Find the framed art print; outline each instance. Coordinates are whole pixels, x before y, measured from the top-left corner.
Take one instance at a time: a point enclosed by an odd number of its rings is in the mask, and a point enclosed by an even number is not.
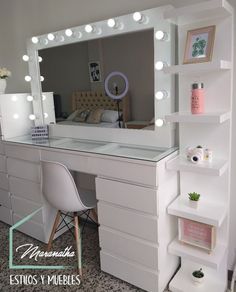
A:
[[[100,62],[98,61],[92,61],[94,62],[89,62],[89,68],[90,82],[92,83],[97,82],[99,82],[103,81],[101,79],[101,73]]]
[[[210,26],[202,28],[192,30],[188,31],[184,57],[184,64],[196,63],[207,62],[211,61],[213,52],[216,25],[213,26]]]

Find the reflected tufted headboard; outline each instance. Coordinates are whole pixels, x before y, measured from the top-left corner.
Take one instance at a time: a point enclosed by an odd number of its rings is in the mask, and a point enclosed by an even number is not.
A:
[[[77,91],[72,94],[72,110],[74,111],[78,109],[89,108],[87,109],[102,108],[108,110],[117,110],[117,102],[113,100],[105,94],[101,92],[87,91],[89,92],[81,91]],[[129,97],[128,95],[124,97],[120,103],[120,111],[122,111],[123,115],[123,121],[126,122],[130,120],[130,104]]]

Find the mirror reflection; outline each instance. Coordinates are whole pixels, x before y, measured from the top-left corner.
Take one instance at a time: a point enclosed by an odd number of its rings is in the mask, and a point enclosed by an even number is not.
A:
[[[53,92],[56,122],[60,124],[82,126],[116,128],[143,129],[151,130],[154,129],[153,121],[154,116],[154,33],[152,29],[82,42],[40,50],[39,55],[44,59],[40,64],[40,73],[45,77],[42,87],[43,92]]]

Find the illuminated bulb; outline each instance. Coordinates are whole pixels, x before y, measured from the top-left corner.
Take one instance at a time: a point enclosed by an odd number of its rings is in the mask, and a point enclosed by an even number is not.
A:
[[[53,41],[55,38],[54,34],[50,33],[47,35],[48,40]]]
[[[117,27],[117,21],[114,19],[110,19],[107,21],[107,25],[111,28],[113,28]]]
[[[158,40],[163,41],[167,39],[168,38],[168,34],[167,33],[160,30],[155,33],[155,38]]]
[[[163,62],[162,61],[158,61],[157,63],[156,61],[155,68],[155,69],[159,71],[163,70],[163,68],[164,68],[166,64]]]
[[[22,56],[23,61],[28,62],[29,60],[29,56],[27,55],[23,55],[23,58]]]
[[[43,60],[41,56],[38,56],[38,62],[42,62]]]
[[[73,35],[73,31],[71,29],[67,29],[65,30],[65,34],[67,37],[71,37]]]
[[[157,100],[161,100],[168,97],[168,92],[164,90],[162,91],[157,91],[155,95],[155,96]]]
[[[157,127],[162,127],[164,124],[164,120],[162,119],[157,119],[155,123]]]
[[[33,96],[28,95],[27,97],[27,101],[31,102],[32,100],[33,102]]]
[[[40,76],[40,81],[43,82],[44,81],[44,77],[42,76]]]
[[[29,117],[29,119],[33,121],[34,119],[35,121],[36,117],[34,114],[30,114]]]
[[[44,117],[45,119],[48,118],[48,114],[46,113],[44,113]]]
[[[26,77],[25,75],[25,80],[26,82],[30,82],[32,78],[30,77],[32,76],[27,75]]]
[[[134,21],[140,23],[144,22],[145,18],[144,15],[139,12],[135,12],[133,15],[133,17]]]
[[[88,33],[90,33],[94,32],[95,28],[91,25],[86,25],[85,27],[85,31]]]
[[[13,119],[18,119],[19,117],[19,115],[18,114],[14,114],[13,117]]]
[[[31,43],[37,44],[39,41],[40,40],[36,37],[32,37],[31,41],[33,42]]]
[[[18,97],[14,95],[13,95],[11,99],[14,103],[15,102],[18,100]]]
[[[42,95],[42,99],[43,101],[46,100],[46,95]]]

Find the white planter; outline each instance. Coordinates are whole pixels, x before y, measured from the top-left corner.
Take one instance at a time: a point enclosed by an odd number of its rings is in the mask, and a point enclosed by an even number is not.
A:
[[[7,85],[6,79],[1,79],[0,77],[0,94],[4,94],[6,89],[6,85]]]
[[[198,202],[200,201],[193,201],[189,199],[189,207],[197,209],[198,207]]]
[[[196,285],[201,285],[202,284],[204,280],[204,276],[201,278],[194,277],[192,274],[192,280],[194,284],[194,285],[198,286]]]

